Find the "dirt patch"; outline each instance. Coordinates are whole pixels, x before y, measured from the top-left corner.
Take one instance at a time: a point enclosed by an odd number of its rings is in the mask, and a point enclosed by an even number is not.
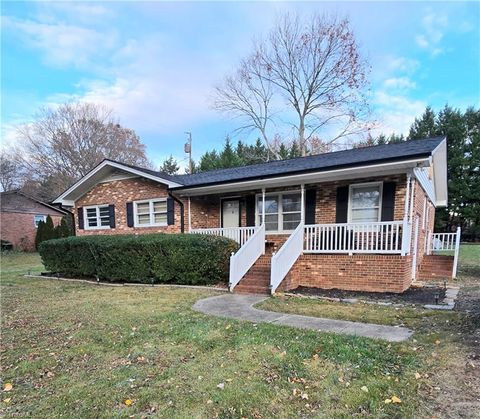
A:
[[[445,288],[437,286],[419,287],[412,287],[400,294],[394,293],[383,293],[347,291],[336,289],[325,289],[306,287],[302,286],[290,291],[289,293],[338,299],[354,299],[367,300],[390,303],[413,304],[441,304],[445,296]]]

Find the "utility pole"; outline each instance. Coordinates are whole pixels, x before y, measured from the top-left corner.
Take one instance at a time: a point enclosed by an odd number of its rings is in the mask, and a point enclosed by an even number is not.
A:
[[[188,135],[188,139],[187,143],[185,143],[184,149],[185,153],[189,154],[189,172],[191,175],[192,171],[192,136],[191,132],[184,132]]]

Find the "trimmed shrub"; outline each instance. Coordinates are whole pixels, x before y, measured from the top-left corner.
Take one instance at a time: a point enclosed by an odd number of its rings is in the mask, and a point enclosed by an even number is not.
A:
[[[214,284],[228,279],[230,254],[238,249],[238,244],[232,240],[221,237],[191,234],[151,234],[147,235],[122,235],[70,237],[46,241],[40,244],[39,252],[47,270],[69,276],[78,277],[97,277],[102,280],[113,282],[168,283],[191,285]]]

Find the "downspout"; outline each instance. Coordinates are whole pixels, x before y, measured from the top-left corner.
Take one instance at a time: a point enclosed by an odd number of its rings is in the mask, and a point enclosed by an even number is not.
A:
[[[180,205],[181,213],[181,233],[184,233],[184,205],[182,201],[170,192],[168,192],[169,197],[170,197]]]

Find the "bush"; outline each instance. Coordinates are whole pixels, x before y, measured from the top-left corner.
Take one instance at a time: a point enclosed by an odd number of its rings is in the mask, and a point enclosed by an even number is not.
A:
[[[69,276],[94,277],[111,282],[170,283],[191,285],[212,284],[228,280],[230,254],[238,249],[237,243],[227,238],[192,234],[152,234],[150,235],[93,236],[71,237],[46,241],[40,244],[39,251],[43,262],[47,270]]]

